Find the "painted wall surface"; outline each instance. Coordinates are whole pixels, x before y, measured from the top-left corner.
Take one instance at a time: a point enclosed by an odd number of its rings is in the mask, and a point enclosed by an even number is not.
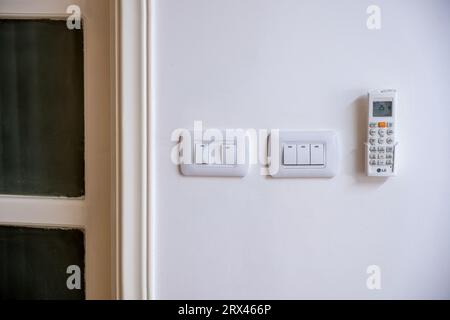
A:
[[[211,298],[272,298],[276,299],[327,298],[450,298],[450,2],[446,0],[420,0],[376,1],[381,8],[382,28],[377,31],[366,29],[367,8],[373,1],[226,0],[156,0],[153,8],[154,90],[156,135],[155,220],[153,237],[156,298]],[[259,166],[253,166],[245,179],[183,177],[170,159],[172,131],[177,128],[192,128],[195,120],[202,120],[207,127],[224,128],[270,128],[316,130],[325,129],[336,130],[340,135],[342,156],[340,173],[334,179],[271,179],[259,175]],[[396,88],[399,92],[399,118],[400,164],[398,177],[386,179],[367,178],[364,174],[364,143],[366,136],[366,93],[375,88]],[[368,290],[366,269],[370,264],[381,267],[381,290]]]

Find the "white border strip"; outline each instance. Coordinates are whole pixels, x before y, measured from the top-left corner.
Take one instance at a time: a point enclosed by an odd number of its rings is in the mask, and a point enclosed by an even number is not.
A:
[[[147,0],[120,0],[120,68],[119,75],[120,105],[119,127],[120,133],[120,164],[120,200],[121,234],[120,244],[121,250],[121,299],[148,299],[147,264],[147,234],[148,192],[147,167],[148,163],[147,116],[148,99],[147,94]]]
[[[154,131],[156,127],[155,102],[155,82],[153,78],[155,66],[153,50],[155,37],[154,23],[155,19],[154,1],[148,0],[147,25],[147,59],[148,63],[147,68],[147,89],[149,93],[148,102],[148,129],[147,131],[149,144],[148,163],[148,174],[149,188],[148,192],[149,204],[149,210],[147,232],[147,272],[148,276],[147,279],[148,297],[151,299],[156,299],[156,270],[155,266],[156,240],[156,191],[156,177],[152,177],[156,170],[155,166],[156,164],[156,139]]]

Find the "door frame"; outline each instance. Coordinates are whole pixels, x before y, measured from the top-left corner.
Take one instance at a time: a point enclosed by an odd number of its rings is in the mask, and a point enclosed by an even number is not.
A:
[[[154,98],[151,73],[152,58],[151,51],[152,30],[150,22],[153,12],[152,8],[153,0],[115,0],[117,25],[116,32],[116,81],[117,85],[116,110],[117,117],[116,122],[116,203],[117,231],[117,251],[119,270],[118,269],[119,299],[155,299],[154,270],[152,266],[154,259],[154,218],[154,186],[152,178],[154,170],[154,136],[151,129],[154,128]]]

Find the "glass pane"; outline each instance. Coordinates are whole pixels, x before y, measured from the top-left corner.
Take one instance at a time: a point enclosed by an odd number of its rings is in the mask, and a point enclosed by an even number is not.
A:
[[[0,23],[0,194],[79,197],[84,195],[84,127],[83,34],[81,30],[68,30],[65,21],[43,20],[14,20],[2,19]]]
[[[78,230],[46,229],[11,227],[0,226],[0,300],[11,299],[29,300],[34,299],[68,299],[81,300],[85,298],[84,267],[84,235],[82,231]]]

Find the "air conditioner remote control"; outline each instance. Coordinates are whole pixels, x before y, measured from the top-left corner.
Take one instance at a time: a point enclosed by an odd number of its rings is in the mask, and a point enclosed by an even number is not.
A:
[[[397,92],[394,90],[378,90],[369,92],[368,121],[366,151],[366,172],[368,176],[380,176],[384,177],[396,175],[397,163],[396,155],[397,137],[396,115],[397,107]]]

